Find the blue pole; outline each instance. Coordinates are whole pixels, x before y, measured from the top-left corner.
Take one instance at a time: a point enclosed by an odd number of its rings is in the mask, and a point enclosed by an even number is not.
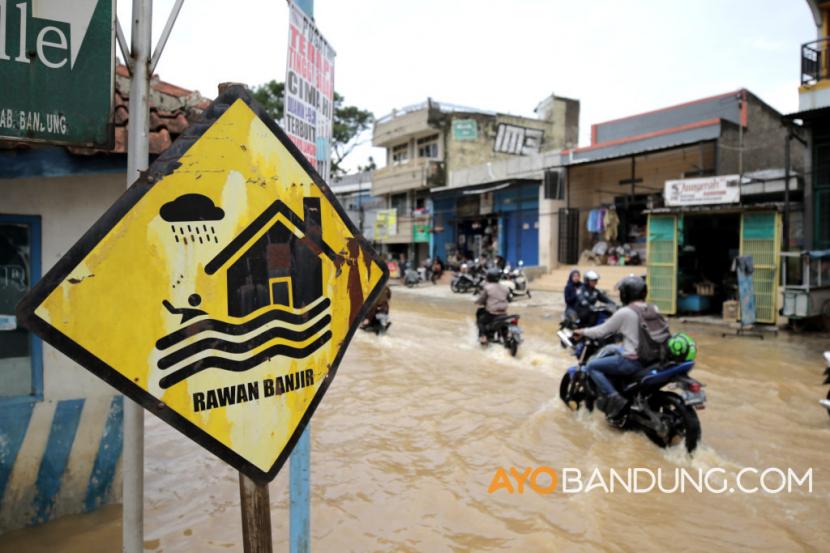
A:
[[[290,481],[289,485],[290,497],[290,553],[308,553],[310,549],[310,422],[302,434],[293,451],[290,460]]]
[[[289,485],[290,505],[290,523],[289,527],[290,539],[290,553],[310,553],[310,441],[311,425],[310,420],[295,446],[290,459],[290,481]],[[295,0],[296,4],[312,21],[314,17],[314,0]]]
[[[313,19],[314,5],[314,0],[294,0],[296,5],[310,18]]]

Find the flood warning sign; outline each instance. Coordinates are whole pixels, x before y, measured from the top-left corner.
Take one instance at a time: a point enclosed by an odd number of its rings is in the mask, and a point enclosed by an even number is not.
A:
[[[206,110],[206,122],[185,133],[32,290],[17,308],[22,322],[45,340],[249,476],[261,482],[274,478],[331,382],[354,330],[388,278],[386,267],[359,234],[318,174],[281,130],[241,87],[232,87]]]

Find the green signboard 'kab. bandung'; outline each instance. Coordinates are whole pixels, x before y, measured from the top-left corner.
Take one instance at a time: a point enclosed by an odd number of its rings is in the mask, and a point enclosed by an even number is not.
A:
[[[0,0],[0,139],[6,139],[90,146],[105,148],[112,147],[112,116],[114,41],[114,0]]]

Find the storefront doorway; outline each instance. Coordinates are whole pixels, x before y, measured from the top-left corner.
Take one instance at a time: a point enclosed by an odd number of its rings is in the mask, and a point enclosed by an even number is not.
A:
[[[493,257],[499,254],[499,218],[495,216],[479,216],[458,220],[456,224],[457,250],[464,258],[472,259],[478,258],[485,254],[489,257]]]
[[[647,270],[650,301],[654,303],[666,314],[690,313],[715,314],[722,312],[723,302],[737,298],[737,279],[732,270],[732,261],[737,255],[752,256],[754,265],[753,279],[757,322],[772,324],[777,323],[778,281],[780,242],[780,215],[775,211],[753,210],[742,208],[684,210],[657,210],[649,214]]]
[[[737,300],[737,278],[731,269],[734,258],[740,254],[740,232],[741,216],[738,212],[714,215],[686,215],[680,219],[678,263],[678,289],[679,299],[678,310],[685,313],[702,314],[718,314],[722,312],[723,301]]]

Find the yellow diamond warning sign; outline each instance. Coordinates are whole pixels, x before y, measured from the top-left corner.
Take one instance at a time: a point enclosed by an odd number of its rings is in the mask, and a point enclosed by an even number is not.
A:
[[[17,307],[21,321],[48,342],[241,471],[261,482],[271,480],[278,472],[330,384],[355,329],[387,281],[387,270],[351,223],[327,186],[289,139],[241,87],[233,87],[220,96],[205,113],[205,121],[180,138],[73,247]]]

